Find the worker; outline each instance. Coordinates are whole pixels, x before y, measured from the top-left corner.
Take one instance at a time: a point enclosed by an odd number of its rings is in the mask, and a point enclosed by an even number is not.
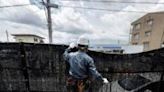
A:
[[[64,58],[67,63],[68,61],[69,67],[69,76],[67,77],[66,84],[67,88],[67,92],[90,92],[89,89],[90,84],[89,86],[90,81],[89,80],[91,75],[92,80],[99,80],[103,82],[104,83],[108,83],[108,82],[107,78],[103,78],[101,74],[97,71],[95,66],[94,63],[93,59],[86,53],[88,51],[89,41],[87,38],[83,37],[79,37],[78,41],[77,42],[77,47],[75,44],[71,43],[69,47],[65,50],[64,54]],[[71,51],[76,48],[77,48],[78,48],[78,51],[74,52]]]

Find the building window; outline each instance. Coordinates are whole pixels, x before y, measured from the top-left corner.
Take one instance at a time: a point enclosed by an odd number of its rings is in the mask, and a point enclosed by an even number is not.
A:
[[[144,42],[143,45],[145,50],[148,50],[149,48],[149,42]]]
[[[36,38],[34,38],[34,42],[38,42],[38,39]]]
[[[133,45],[138,45],[138,43],[133,43]]]
[[[152,24],[153,26],[153,19],[149,19],[148,21],[147,19],[147,25],[151,26]]]
[[[18,39],[19,43],[20,42],[24,41],[22,39]]]
[[[145,37],[147,37],[151,35],[151,31],[147,31],[146,33],[145,31]]]
[[[137,33],[138,34],[134,34],[134,39],[137,40],[139,39],[139,34]]]
[[[44,43],[44,42],[41,38],[40,43]]]
[[[164,41],[161,45],[162,48],[164,48]]]
[[[137,24],[135,24],[134,28],[136,29],[140,29],[141,28],[141,24],[139,23]]]

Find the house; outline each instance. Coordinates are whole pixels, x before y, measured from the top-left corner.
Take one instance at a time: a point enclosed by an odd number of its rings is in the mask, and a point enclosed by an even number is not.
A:
[[[44,43],[43,39],[45,39],[43,37],[33,34],[12,34],[13,37],[14,35],[15,42],[21,42],[34,43]]]
[[[140,18],[132,23],[131,24],[133,28],[132,27],[131,34],[131,44],[134,45],[143,45],[144,49],[144,51],[150,51],[148,50],[158,49],[162,47],[164,47],[164,12],[151,12],[153,13],[149,13]]]

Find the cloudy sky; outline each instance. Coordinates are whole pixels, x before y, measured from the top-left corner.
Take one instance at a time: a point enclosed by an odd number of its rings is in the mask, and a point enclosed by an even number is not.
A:
[[[158,4],[146,4],[126,3],[115,3],[105,2],[107,3],[101,2],[93,2],[96,0],[88,0],[91,2],[81,1],[83,0],[76,1],[72,1],[66,0],[68,1],[56,0],[51,0],[52,3],[63,5],[57,9],[52,9],[53,32],[53,43],[58,44],[67,44],[71,42],[76,40],[79,36],[84,35],[90,39],[91,43],[98,44],[115,44],[119,41],[123,44],[127,44],[129,40],[129,36],[130,24],[138,18],[146,14],[146,11],[147,12],[164,11],[164,4],[159,4],[160,3],[164,3],[164,0],[126,0],[128,2],[153,2]],[[33,5],[20,7],[0,8],[0,41],[5,42],[6,40],[6,31],[7,29],[10,35],[9,37],[10,41],[14,41],[13,36],[12,38],[11,34],[25,33],[36,34],[46,38],[44,42],[48,42],[48,38],[47,23],[46,19],[45,12],[42,5],[41,6],[39,2],[42,0],[0,0],[0,6],[12,5],[25,4],[35,3],[37,5]],[[73,8],[67,7],[66,6],[80,7],[91,8],[105,9],[112,10],[120,10],[118,11],[108,11],[88,9]],[[113,1],[117,1],[124,2],[125,0],[111,0]],[[139,11],[137,12],[121,12],[123,11]],[[145,13],[137,13],[141,11]]]

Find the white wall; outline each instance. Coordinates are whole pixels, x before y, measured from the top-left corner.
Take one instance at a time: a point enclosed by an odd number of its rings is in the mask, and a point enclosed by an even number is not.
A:
[[[40,43],[41,38],[30,36],[16,36],[15,39],[16,42],[22,42],[35,43]],[[34,38],[38,39],[38,42],[34,42]],[[20,41],[21,38],[22,41]]]
[[[124,45],[126,46],[121,46],[121,47],[124,51],[125,55],[126,54],[138,53],[143,52],[144,48],[143,50],[143,45]]]

